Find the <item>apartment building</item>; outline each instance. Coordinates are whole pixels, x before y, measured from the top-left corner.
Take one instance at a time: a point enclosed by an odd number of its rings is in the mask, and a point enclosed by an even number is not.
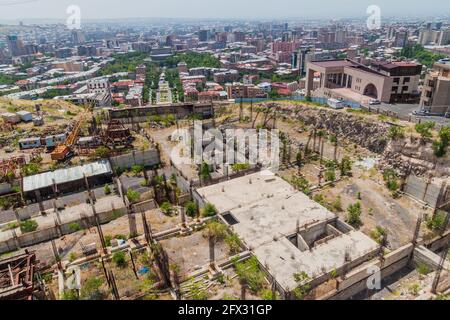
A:
[[[432,70],[427,74],[425,79],[420,102],[421,110],[424,112],[439,114],[445,114],[450,112],[450,59],[446,59],[435,63]]]

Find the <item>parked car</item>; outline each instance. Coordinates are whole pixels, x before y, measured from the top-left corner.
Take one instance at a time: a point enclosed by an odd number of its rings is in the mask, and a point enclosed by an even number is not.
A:
[[[381,103],[381,101],[377,99],[372,99],[369,101],[369,105],[380,105]]]

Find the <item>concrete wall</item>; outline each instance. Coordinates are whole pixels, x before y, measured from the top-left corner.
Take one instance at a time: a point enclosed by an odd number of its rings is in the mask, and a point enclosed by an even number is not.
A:
[[[413,175],[409,175],[407,179],[405,188],[404,192],[419,200],[423,201],[433,207],[434,209],[437,205],[438,199],[442,187],[434,184],[428,184],[426,180],[420,178]]]
[[[160,163],[159,151],[155,149],[150,150],[142,151],[134,151],[131,153],[110,158],[110,161],[113,168],[129,168],[134,165],[147,166],[154,166]]]
[[[205,118],[211,117],[211,103],[205,103],[196,104],[192,103],[182,103],[178,104],[159,106],[151,106],[131,108],[112,110],[111,109],[109,114],[110,118],[118,120],[124,124],[148,122],[150,116],[175,114],[180,119],[186,118],[193,114],[201,115]]]
[[[382,267],[380,261],[380,259],[376,258],[365,264],[349,272],[346,276],[344,280],[340,279],[338,281],[338,289],[321,299],[340,300],[346,300],[364,290],[367,289],[367,280],[372,274],[369,269],[375,266],[379,267],[381,266],[381,279],[389,276],[402,269],[408,265],[413,248],[412,244],[409,244],[385,255]]]
[[[150,200],[135,204],[132,205],[132,211],[135,213],[143,212],[151,210],[157,208],[157,204],[156,204],[155,200],[152,199]]]
[[[78,223],[81,227],[86,228],[94,226],[96,224],[92,211],[88,216],[64,223],[59,226],[55,226],[44,229],[40,229],[34,232],[22,234],[17,234],[14,230],[10,230],[12,237],[4,241],[0,242],[0,254],[17,250],[21,248],[52,240],[73,232],[70,227],[71,224]],[[100,223],[104,224],[116,219],[120,216],[126,214],[126,208],[124,207],[111,209],[103,212],[97,212],[99,217]]]

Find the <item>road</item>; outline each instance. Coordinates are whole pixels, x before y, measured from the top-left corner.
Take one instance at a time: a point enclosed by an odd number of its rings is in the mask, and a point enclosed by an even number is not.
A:
[[[423,121],[432,121],[440,125],[450,125],[450,118],[446,118],[437,116],[419,116],[413,115],[413,112],[419,110],[420,106],[417,104],[391,104],[383,103],[380,105],[374,105],[369,107],[373,110],[377,109],[387,111],[391,111],[397,113],[401,119],[407,119],[411,116],[412,121],[417,122],[420,118],[422,122]],[[369,106],[366,105],[364,106],[368,108]]]

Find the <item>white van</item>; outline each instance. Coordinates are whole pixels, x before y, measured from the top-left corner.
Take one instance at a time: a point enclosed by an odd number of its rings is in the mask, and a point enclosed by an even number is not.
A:
[[[344,103],[342,101],[335,99],[328,99],[327,104],[330,107],[334,109],[343,109],[344,107]]]

